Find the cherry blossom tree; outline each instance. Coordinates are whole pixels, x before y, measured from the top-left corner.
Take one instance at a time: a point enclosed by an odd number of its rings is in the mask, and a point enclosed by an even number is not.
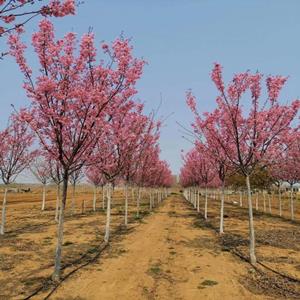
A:
[[[40,24],[38,32],[33,35],[32,42],[35,51],[39,59],[40,67],[40,75],[34,79],[32,69],[28,66],[24,53],[25,45],[21,42],[18,35],[11,35],[9,39],[10,52],[16,59],[21,71],[25,77],[24,87],[31,102],[31,106],[21,111],[20,115],[27,122],[38,137],[43,148],[51,158],[59,163],[62,173],[62,191],[58,230],[58,238],[55,259],[55,269],[53,275],[53,280],[59,280],[60,274],[63,237],[64,209],[66,204],[69,176],[84,165],[107,128],[110,118],[127,102],[129,98],[136,94],[135,83],[141,77],[144,61],[133,58],[131,54],[132,49],[127,39],[117,38],[110,48],[106,43],[101,46],[108,59],[97,62],[97,52],[94,46],[94,35],[90,33],[83,36],[77,52],[76,45],[76,34],[68,33],[63,39],[55,40],[53,24],[48,20],[43,20]]]
[[[209,158],[205,153],[205,149],[199,142],[196,148],[198,149],[194,148],[187,153],[183,158],[184,166],[181,171],[181,183],[185,186],[191,186],[200,187],[200,186],[205,188],[205,199],[204,218],[207,219],[208,194],[207,191],[208,186],[215,176],[216,175],[214,169],[212,162]],[[200,211],[199,202],[199,196],[196,200],[194,196],[193,203],[194,207],[197,208],[198,213]]]
[[[31,151],[30,148],[32,146],[34,138],[32,133],[29,129],[28,125],[20,121],[15,115],[10,116],[10,123],[6,129],[1,134],[1,141],[2,145],[0,152],[0,172],[2,181],[5,185],[4,196],[2,204],[2,215],[0,233],[2,236],[5,232],[6,214],[6,210],[8,187],[11,183],[15,181],[16,177],[28,166],[36,155],[36,151]]]
[[[206,171],[207,174],[211,173],[211,178],[207,177],[209,179],[208,182],[211,183],[214,179],[214,184],[221,185],[221,194],[220,217],[220,222],[219,231],[221,235],[224,231],[224,212],[225,190],[225,183],[227,176],[233,171],[230,170],[227,158],[222,148],[214,147],[215,143],[213,136],[208,135],[209,131],[205,131],[206,135],[204,135],[206,143],[202,143],[196,140],[196,148],[200,155],[204,156],[205,161],[208,166],[208,171]],[[214,177],[215,173],[215,177],[219,177],[217,181]],[[214,171],[211,170],[214,169]]]
[[[31,162],[29,167],[31,172],[38,181],[43,185],[42,202],[41,210],[43,211],[45,210],[46,198],[46,186],[50,179],[50,171],[49,164],[43,156],[39,155],[40,156],[35,157],[32,162]]]
[[[278,100],[280,91],[287,80],[285,77],[277,76],[267,76],[266,83],[268,97],[265,101],[261,101],[261,88],[263,75],[259,73],[253,74],[247,72],[235,75],[226,88],[222,76],[222,68],[220,64],[215,64],[211,77],[217,88],[219,95],[216,100],[217,104],[217,109],[210,113],[206,113],[202,118],[196,110],[194,100],[190,97],[189,104],[195,112],[195,118],[194,127],[195,131],[209,130],[211,135],[213,135],[216,142],[216,147],[222,148],[231,165],[243,174],[246,181],[248,197],[249,225],[250,247],[249,245],[251,263],[256,263],[255,248],[255,241],[252,206],[250,176],[253,171],[258,164],[265,160],[268,153],[280,142],[280,138],[286,133],[289,128],[299,109],[299,100],[294,101],[288,105],[281,105]],[[247,102],[251,109],[246,109],[241,103],[248,95],[248,90],[252,99]]]
[[[225,189],[225,181],[229,174],[229,172],[233,173],[232,167],[230,171],[230,162],[227,157],[222,147],[214,147],[219,142],[215,139],[216,135],[214,133],[214,118],[207,118],[203,122],[196,108],[196,102],[194,97],[191,92],[187,92],[187,104],[191,109],[193,113],[197,116],[197,125],[192,124],[194,131],[196,135],[195,147],[202,157],[203,164],[209,164],[215,171],[221,184],[221,195],[220,218],[220,225],[219,232],[222,233],[224,232],[224,211]],[[230,138],[223,135],[223,141],[227,148],[229,147]],[[204,217],[207,218],[206,212]],[[205,203],[207,204],[207,199]]]
[[[156,188],[157,189],[162,188],[166,189],[172,186],[173,182],[172,175],[169,165],[166,161],[158,159],[155,162],[152,166],[149,166],[149,175],[146,179],[144,183],[146,187]],[[152,197],[150,197],[150,210],[152,209],[153,205],[152,201]],[[167,193],[165,193],[165,198],[167,195]],[[160,195],[162,194],[161,192]]]
[[[139,206],[141,194],[140,192],[141,178],[152,177],[148,173],[147,177],[141,173],[144,172],[150,171],[150,158],[155,144],[158,140],[159,136],[160,121],[155,121],[152,113],[148,117],[140,114],[134,114],[130,123],[132,124],[129,129],[131,139],[127,140],[126,156],[125,154],[124,157],[123,177],[125,182],[125,226],[127,226],[128,220],[128,185],[139,184],[137,199],[137,211],[136,216],[139,217]],[[142,106],[137,109],[141,110]]]
[[[49,170],[50,174],[50,178],[52,181],[56,186],[56,199],[55,212],[55,216],[54,218],[57,223],[59,220],[59,213],[60,203],[61,195],[60,197],[62,179],[60,163],[54,160],[48,159]]]
[[[97,188],[100,186],[102,186],[102,188],[105,184],[105,179],[102,173],[98,167],[93,165],[91,166],[90,166],[86,169],[85,174],[89,182],[93,184],[94,188],[93,203],[93,210],[96,211],[97,192]],[[102,189],[102,197],[104,193]]]
[[[94,164],[95,166],[104,177],[107,182],[107,194],[106,221],[104,241],[107,243],[109,242],[110,232],[111,210],[111,201],[113,189],[112,188],[115,184],[116,180],[121,177],[124,170],[127,159],[127,155],[132,151],[133,143],[135,136],[131,125],[132,121],[136,121],[134,117],[136,113],[140,113],[141,108],[131,101],[130,101],[120,108],[118,112],[110,116],[110,122],[98,143],[93,154],[90,158],[90,164]]]
[[[147,185],[148,181],[153,175],[157,175],[157,167],[159,163],[159,154],[160,150],[159,146],[155,143],[153,144],[149,143],[147,149],[142,150],[147,150],[139,153],[139,158],[136,162],[139,164],[136,167],[136,172],[134,178],[134,182],[138,187],[137,191],[136,204],[136,218],[140,218],[140,212],[141,192],[141,188]],[[152,185],[157,188],[158,199],[160,197],[160,191],[158,188],[160,184],[155,184],[154,178]],[[147,142],[153,142],[153,140],[149,139],[151,140]],[[144,146],[147,144],[145,142]]]
[[[295,220],[294,211],[294,191],[293,187],[295,183],[300,182],[300,154],[299,150],[300,140],[300,135],[298,131],[291,139],[286,152],[284,155],[283,161],[285,162],[284,166],[282,170],[284,174],[285,179],[290,185],[290,204],[291,216],[291,220]]]
[[[144,135],[143,140],[139,147],[135,157],[133,160],[132,171],[133,181],[138,187],[136,202],[136,217],[139,218],[140,214],[141,187],[145,186],[148,181],[153,175],[153,169],[154,173],[159,162],[159,157],[160,149],[158,143],[160,133],[161,121],[154,122],[153,116],[149,118],[149,123],[146,130]],[[160,194],[160,190],[156,191]]]
[[[280,190],[280,183],[285,182],[289,183],[290,187],[290,212],[291,220],[294,220],[294,198],[293,187],[295,183],[300,182],[300,135],[299,128],[298,128],[285,134],[283,145],[284,150],[280,151],[278,156],[272,160],[272,164],[271,168],[273,177],[277,182]],[[279,194],[280,200],[280,216],[281,214],[281,194]]]
[[[124,211],[124,225],[127,226],[128,224],[128,187],[132,180],[134,176],[134,169],[133,167],[136,162],[137,155],[139,155],[141,148],[141,144],[144,143],[144,134],[148,124],[148,120],[147,116],[142,115],[143,105],[136,106],[136,111],[127,114],[123,121],[124,126],[121,125],[122,129],[122,137],[118,141],[118,148],[119,153],[122,157],[123,161],[121,177],[124,181],[125,202]],[[120,130],[117,131],[120,132]]]
[[[76,189],[76,185],[83,179],[84,175],[82,169],[77,169],[79,170],[76,170],[72,173],[70,174],[70,178],[69,180],[72,186],[72,192],[71,209],[71,214],[74,214],[75,208]]]

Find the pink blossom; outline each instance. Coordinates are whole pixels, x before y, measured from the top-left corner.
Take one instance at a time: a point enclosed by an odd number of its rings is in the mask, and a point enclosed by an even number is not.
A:
[[[5,23],[10,23],[14,21],[15,20],[15,16],[13,15],[6,15],[8,16],[3,16],[2,19]]]
[[[269,98],[272,103],[274,103],[278,98],[281,90],[287,80],[287,77],[279,76],[271,76],[266,79],[266,81],[268,92]]]
[[[192,94],[190,90],[188,93],[187,91],[186,98],[186,102],[189,107],[192,111],[193,112],[195,113],[196,111],[196,102],[195,98]]]
[[[211,74],[211,77],[216,86],[218,90],[222,93],[224,92],[224,85],[222,77],[222,66],[220,64],[216,63],[215,64]]]

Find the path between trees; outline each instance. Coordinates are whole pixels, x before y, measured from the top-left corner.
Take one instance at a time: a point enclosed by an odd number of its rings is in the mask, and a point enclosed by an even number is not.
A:
[[[108,252],[100,258],[98,262],[78,272],[60,287],[51,298],[56,299],[199,299],[259,299],[260,297],[253,294],[243,287],[239,280],[247,273],[247,266],[227,252],[222,252],[218,244],[216,235],[212,231],[194,227],[195,214],[180,195],[171,195],[154,214],[148,217],[133,231],[119,241],[113,242]]]

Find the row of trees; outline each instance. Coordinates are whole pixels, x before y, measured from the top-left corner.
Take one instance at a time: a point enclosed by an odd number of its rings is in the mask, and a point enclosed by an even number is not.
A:
[[[24,88],[31,105],[14,113],[10,120],[10,125],[0,134],[7,142],[1,144],[0,155],[0,167],[2,179],[6,186],[28,166],[45,187],[50,177],[57,184],[58,190],[56,217],[58,221],[57,241],[53,279],[58,281],[60,276],[65,212],[69,183],[75,186],[82,171],[95,186],[106,184],[107,190],[105,242],[109,242],[110,218],[112,187],[120,181],[125,185],[125,224],[127,224],[128,200],[128,185],[135,185],[142,187],[167,187],[171,185],[172,179],[168,164],[159,158],[160,149],[158,143],[161,121],[156,121],[153,113],[147,116],[143,112],[143,105],[134,99],[137,93],[136,84],[142,74],[145,61],[132,57],[132,47],[128,39],[118,38],[110,45],[103,43],[101,49],[104,57],[99,61],[93,33],[84,34],[79,43],[74,33],[67,33],[63,39],[56,39],[54,27],[50,20],[45,19],[40,22],[38,31],[32,35],[32,44],[40,66],[36,75],[28,64],[25,55],[26,46],[21,40],[21,31],[13,31],[8,40],[11,55],[14,57],[24,76]],[[2,221],[1,232],[4,233],[6,200],[7,188],[5,192],[2,208]],[[137,214],[139,214],[139,206],[140,196],[137,196]],[[45,209],[45,191],[43,194],[42,209]]]
[[[249,219],[249,229],[250,245],[249,250],[251,263],[256,263],[255,246],[255,236],[253,220],[251,184],[251,176],[259,169],[268,168],[279,185],[284,181],[294,183],[300,180],[299,166],[300,160],[300,138],[298,116],[300,101],[296,99],[289,104],[283,105],[278,100],[280,91],[288,78],[277,76],[269,76],[265,79],[267,99],[262,99],[261,90],[264,83],[262,74],[258,73],[252,74],[248,72],[235,75],[226,87],[222,77],[222,66],[215,63],[211,77],[216,86],[219,93],[216,100],[216,108],[211,112],[199,113],[196,107],[196,100],[191,91],[187,92],[187,103],[194,114],[195,120],[192,124],[194,140],[194,147],[184,158],[184,164],[180,176],[183,186],[221,187],[220,233],[223,233],[224,197],[224,192],[226,180],[236,174],[243,177],[247,188]],[[292,218],[294,218],[293,201],[291,202]]]

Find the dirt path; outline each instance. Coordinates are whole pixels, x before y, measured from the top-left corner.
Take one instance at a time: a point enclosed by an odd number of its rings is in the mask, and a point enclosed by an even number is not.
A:
[[[97,263],[77,273],[63,284],[51,298],[55,299],[258,299],[258,297],[252,294],[239,283],[239,277],[247,273],[247,267],[227,252],[222,252],[218,245],[216,236],[210,231],[193,227],[194,213],[180,196],[172,196],[159,208],[158,212],[145,219],[145,223],[137,227],[135,231],[127,236],[121,241],[113,244],[109,252]]]

